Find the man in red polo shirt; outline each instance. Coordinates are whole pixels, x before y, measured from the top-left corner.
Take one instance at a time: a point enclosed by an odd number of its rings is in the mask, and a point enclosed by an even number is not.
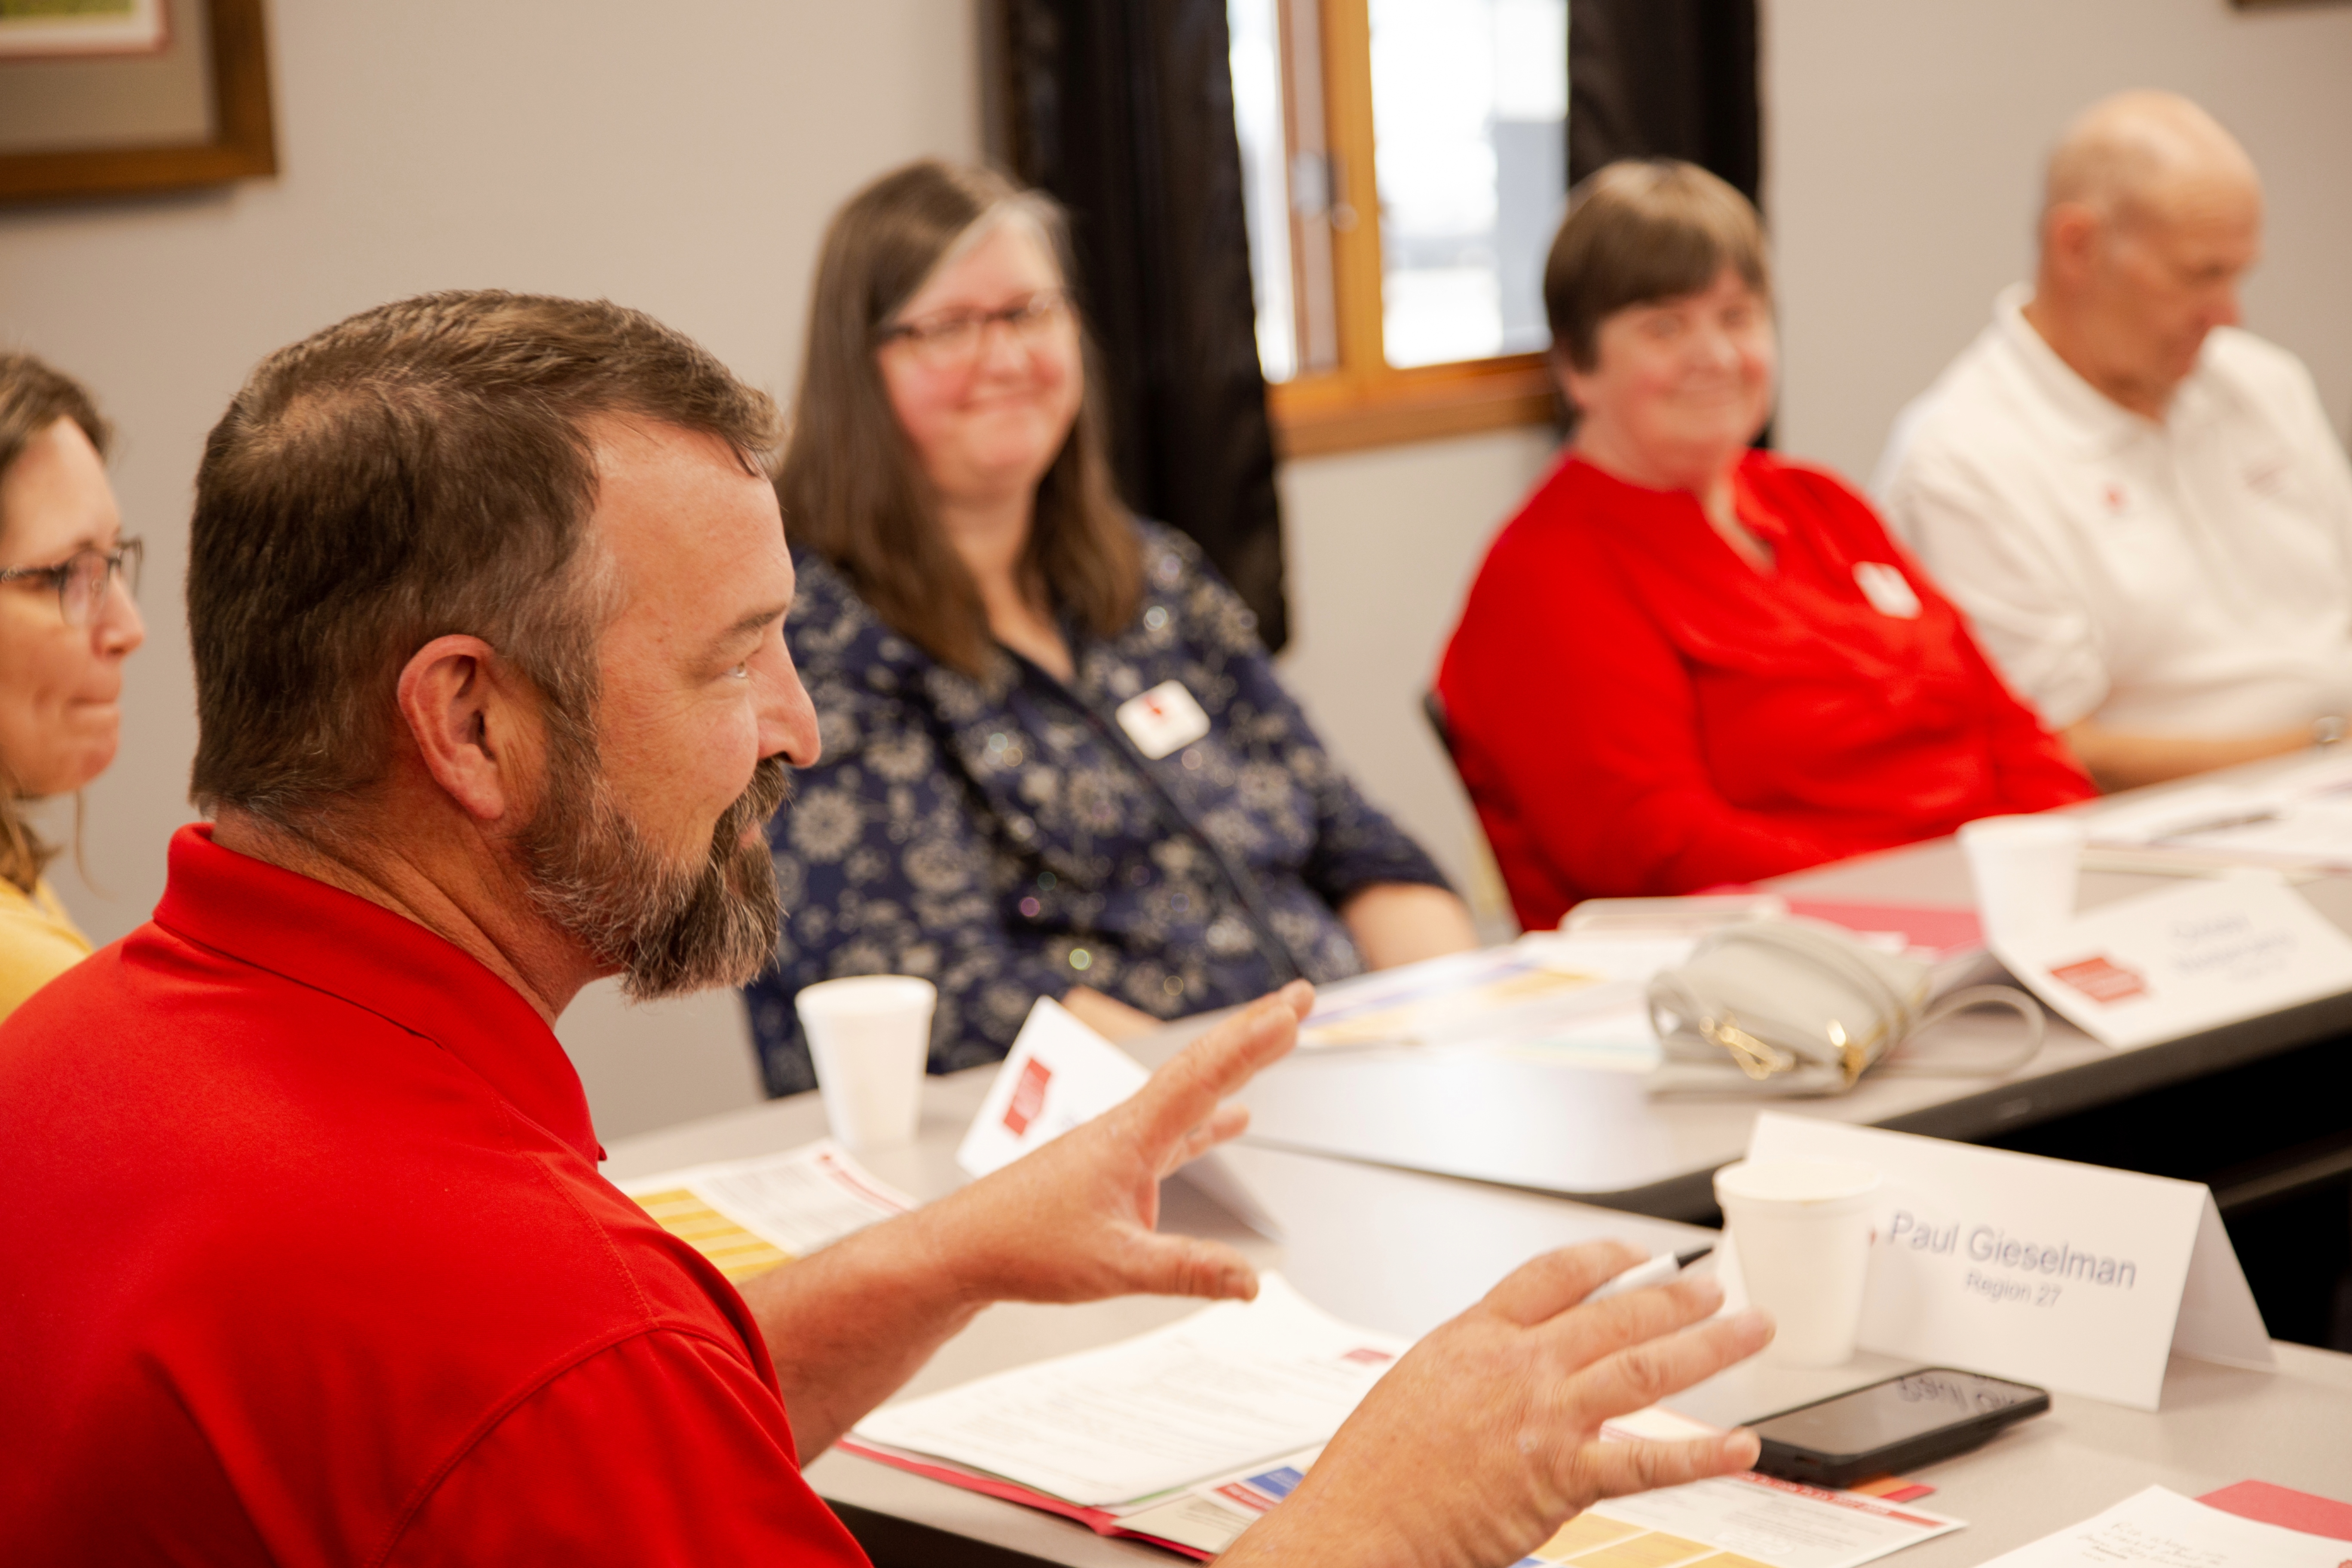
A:
[[[1230,1248],[1153,1231],[1158,1179],[1242,1124],[1223,1098],[1289,1047],[1310,996],[1297,985],[1210,1035],[1118,1110],[951,1197],[735,1289],[604,1181],[582,1089],[550,1026],[583,984],[616,973],[638,996],[741,981],[773,950],[778,898],[761,829],[785,795],[784,766],[817,756],[816,721],[780,639],[793,571],[759,457],[773,441],[774,410],[690,342],[618,307],[499,294],[437,295],[367,311],[265,361],[210,437],[199,479],[188,587],[201,731],[193,787],[214,821],[181,831],[154,921],[39,993],[1,1028],[0,1552],[41,1563],[856,1563],[861,1553],[798,1471],[992,1300],[1075,1301],[1134,1290],[1245,1298],[1255,1280]],[[1756,1450],[1748,1434],[1681,1445],[1599,1444],[1598,1423],[1750,1352],[1769,1332],[1754,1316],[1704,1321],[1720,1295],[1702,1281],[1574,1305],[1635,1255],[1604,1245],[1538,1258],[1399,1363],[1296,1495],[1231,1554],[1319,1562],[1510,1562],[1595,1496],[1740,1467]]]

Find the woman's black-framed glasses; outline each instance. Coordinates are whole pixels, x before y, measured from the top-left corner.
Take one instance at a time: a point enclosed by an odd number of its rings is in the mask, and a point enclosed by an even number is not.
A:
[[[964,367],[977,361],[991,326],[1003,326],[1017,342],[1035,341],[1064,320],[1069,310],[1068,295],[1057,289],[1034,294],[1018,302],[993,311],[959,311],[887,326],[880,332],[881,342],[903,342],[917,358],[936,368]]]
[[[0,583],[39,582],[47,584],[57,594],[62,617],[68,626],[84,627],[93,624],[111,582],[120,577],[131,597],[136,596],[143,554],[143,540],[124,539],[111,551],[84,549],[59,564],[50,566],[0,568]]]

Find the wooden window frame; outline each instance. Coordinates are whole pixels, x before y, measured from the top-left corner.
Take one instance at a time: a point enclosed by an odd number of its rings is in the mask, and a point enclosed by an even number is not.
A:
[[[1559,409],[1547,353],[1528,353],[1409,368],[1389,366],[1382,342],[1382,261],[1377,206],[1368,0],[1278,0],[1288,168],[1319,158],[1328,174],[1328,199],[1320,212],[1304,213],[1292,202],[1291,248],[1301,367],[1291,380],[1268,384],[1268,409],[1282,458],[1306,457],[1555,421]]]

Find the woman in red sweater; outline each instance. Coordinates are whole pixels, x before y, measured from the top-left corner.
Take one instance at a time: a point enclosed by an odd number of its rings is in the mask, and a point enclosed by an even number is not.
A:
[[[2053,807],[2095,793],[2066,751],[2000,683],[1959,616],[1887,533],[1870,505],[1832,474],[1749,448],[1769,416],[1777,361],[1763,240],[1753,206],[1717,177],[1686,163],[1661,161],[1612,164],[1580,184],[1550,253],[1544,279],[1557,373],[1579,418],[1562,459],[1490,546],[1437,678],[1454,753],[1524,926],[1547,929],[1583,897],[1684,893],[1947,834],[1974,817]]]

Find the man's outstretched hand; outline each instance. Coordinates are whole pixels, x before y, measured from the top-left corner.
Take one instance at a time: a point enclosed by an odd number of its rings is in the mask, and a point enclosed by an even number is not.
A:
[[[1297,982],[1212,1029],[1158,1071],[1129,1100],[940,1202],[857,1233],[796,1263],[747,1281],[741,1289],[768,1343],[803,1461],[813,1458],[898,1387],[986,1304],[999,1300],[1075,1302],[1139,1292],[1247,1300],[1256,1293],[1255,1272],[1240,1254],[1222,1243],[1156,1233],[1160,1180],[1246,1126],[1246,1111],[1225,1099],[1296,1044],[1298,1024],[1312,1005],[1312,988]]]
[[[1759,1350],[1772,1337],[1769,1319],[1754,1310],[1710,1321],[1723,1297],[1713,1279],[1689,1279],[1580,1306],[1594,1288],[1643,1258],[1626,1244],[1604,1241],[1550,1253],[1514,1271],[1475,1306],[1424,1338],[1373,1388],[1290,1497],[1220,1558],[1226,1568],[1285,1562],[1381,1568],[1495,1568],[1519,1561],[1572,1516],[1601,1499],[1744,1469],[1757,1458],[1757,1438],[1746,1430],[1682,1442],[1601,1441],[1601,1424],[1691,1385]]]
[[[1082,1301],[1135,1293],[1251,1299],[1256,1292],[1255,1270],[1239,1253],[1223,1243],[1157,1233],[1159,1183],[1180,1166],[1244,1130],[1247,1110],[1227,1100],[1258,1071],[1290,1050],[1313,1000],[1312,987],[1298,981],[1214,1027],[1162,1067],[1129,1100],[931,1207],[952,1248],[951,1270],[976,1300]]]

